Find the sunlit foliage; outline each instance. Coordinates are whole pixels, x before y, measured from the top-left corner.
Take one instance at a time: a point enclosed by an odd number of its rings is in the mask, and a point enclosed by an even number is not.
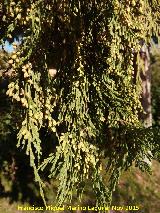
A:
[[[121,172],[131,166],[135,160],[139,167],[148,169],[142,160],[151,148],[149,144],[144,142],[153,134],[146,135],[143,131],[140,137],[141,129],[135,130],[141,126],[138,117],[138,113],[141,109],[140,96],[141,91],[139,74],[141,65],[139,51],[141,47],[140,40],[149,43],[153,34],[158,35],[159,21],[159,1],[151,0],[77,0],[4,0],[0,7],[0,14],[1,44],[6,40],[12,43],[17,36],[23,38],[20,47],[14,51],[8,62],[16,74],[13,82],[9,84],[7,94],[21,106],[23,121],[19,127],[18,140],[17,146],[25,149],[30,158],[30,165],[34,168],[35,180],[39,182],[41,194],[45,202],[43,191],[43,183],[40,175],[43,170],[50,168],[50,177],[55,177],[59,179],[59,186],[57,194],[58,205],[72,199],[74,189],[81,198],[86,178],[91,181],[97,197],[97,203],[105,205],[109,204],[112,192],[118,181]],[[38,131],[44,126],[57,137],[58,143],[55,151],[47,159],[43,159],[43,151]],[[111,177],[108,182],[108,186],[104,186],[101,175],[102,161],[106,157],[107,171]],[[55,70],[54,75],[50,75],[49,69]],[[135,77],[135,66],[137,70]]]

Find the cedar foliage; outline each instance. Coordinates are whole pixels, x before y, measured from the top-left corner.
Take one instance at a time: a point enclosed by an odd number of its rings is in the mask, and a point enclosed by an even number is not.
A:
[[[140,101],[141,88],[140,73],[142,62],[139,55],[140,41],[149,43],[153,34],[158,36],[159,20],[159,1],[153,0],[84,0],[80,1],[76,0],[5,0],[0,4],[1,16],[0,26],[1,32],[0,37],[2,45],[6,39],[12,44],[15,37],[22,37],[22,42],[20,47],[14,51],[8,62],[16,74],[13,80],[9,85],[7,93],[14,102],[18,102],[21,107],[21,125],[19,125],[18,142],[17,146],[25,150],[30,159],[30,164],[34,171],[35,179],[39,184],[44,203],[46,203],[43,191],[44,184],[40,174],[48,168],[50,173],[49,177],[59,179],[59,185],[57,195],[57,201],[59,205],[71,199],[75,189],[80,199],[82,196],[86,179],[91,180],[97,199],[97,204],[106,205],[110,203],[112,193],[119,179],[121,172],[129,168],[133,163],[141,169],[150,171],[149,165],[143,160],[146,155],[150,160],[154,157],[147,150],[153,150],[158,159],[160,149],[157,140],[154,140],[154,130],[144,130],[138,118],[138,113],[142,109]],[[44,155],[39,132],[44,127],[54,134],[58,141],[55,151],[44,159]],[[102,161],[105,157],[106,161],[106,171],[110,177],[108,181],[108,186],[104,186],[101,171],[104,167]],[[57,70],[56,76],[50,76],[48,71],[51,67]],[[137,68],[136,76],[134,76],[135,64]],[[160,130],[156,129],[156,136]]]

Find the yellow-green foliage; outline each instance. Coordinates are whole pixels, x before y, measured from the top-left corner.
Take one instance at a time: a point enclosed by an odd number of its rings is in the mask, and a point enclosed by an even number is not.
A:
[[[79,0],[28,0],[24,1],[16,0],[5,0],[1,3],[2,17],[0,24],[2,31],[0,37],[2,43],[5,39],[13,43],[14,37],[22,37],[22,42],[19,48],[15,49],[9,61],[11,67],[16,73],[16,80],[10,84],[7,93],[13,100],[19,102],[23,110],[22,115],[24,119],[19,129],[18,138],[19,142],[17,146],[26,149],[26,154],[30,156],[30,164],[34,169],[36,181],[38,181],[43,199],[43,184],[41,180],[39,170],[43,170],[46,166],[51,165],[50,176],[59,178],[58,203],[61,204],[68,199],[72,199],[73,190],[77,187],[77,192],[80,197],[83,191],[85,180],[89,178],[93,183],[93,187],[96,193],[98,203],[106,205],[122,170],[128,155],[128,145],[123,144],[121,148],[119,144],[120,139],[109,135],[109,128],[129,127],[138,128],[140,124],[138,118],[138,113],[141,109],[140,99],[140,87],[139,72],[137,72],[137,85],[133,78],[134,69],[134,53],[138,54],[136,64],[140,67],[140,57],[138,53],[141,48],[140,41],[150,42],[152,34],[158,35],[159,1],[149,0]],[[43,152],[39,132],[43,126],[55,134],[59,142],[55,152],[43,161]],[[112,173],[110,183],[107,190],[103,184],[101,176],[101,160],[104,156],[101,148],[105,147]],[[51,67],[58,71],[54,77],[50,76],[48,71]],[[123,151],[119,156],[118,148]],[[106,142],[106,133],[110,143]],[[141,152],[135,151],[136,155]],[[116,154],[120,157],[115,158]]]

